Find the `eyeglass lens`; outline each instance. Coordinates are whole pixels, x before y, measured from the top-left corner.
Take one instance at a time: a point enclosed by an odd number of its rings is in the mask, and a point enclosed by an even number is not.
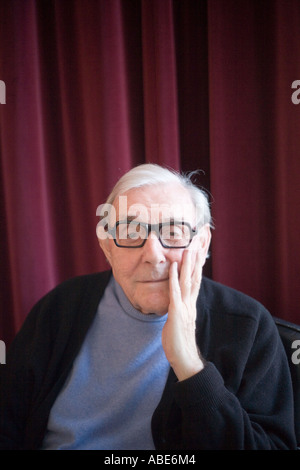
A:
[[[129,247],[129,246],[136,247],[141,246],[146,238],[148,237],[148,225],[133,221],[132,221],[128,223],[124,222],[118,223],[116,227],[116,240],[119,245]],[[189,244],[191,237],[190,227],[186,224],[178,222],[180,223],[168,223],[161,226],[159,232],[160,239],[164,246],[171,247],[185,247]]]

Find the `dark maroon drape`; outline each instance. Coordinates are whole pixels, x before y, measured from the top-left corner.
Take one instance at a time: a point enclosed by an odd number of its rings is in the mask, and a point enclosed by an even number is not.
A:
[[[96,208],[104,200],[119,176],[139,162],[155,162],[183,170],[204,169],[196,182],[210,190],[216,229],[213,234],[212,255],[205,274],[256,297],[274,314],[299,323],[300,246],[298,242],[300,195],[300,106],[292,102],[292,83],[300,78],[300,0],[240,1],[224,0],[0,0],[0,79],[6,84],[6,104],[0,104],[1,260],[0,338],[8,344],[20,327],[32,305],[58,282],[75,275],[107,269],[96,239]]]
[[[291,84],[300,76],[300,2],[296,0],[255,2],[251,1],[236,2],[215,0],[209,3],[208,17],[210,92],[210,146],[211,189],[214,199],[213,210],[216,222],[216,229],[213,247],[213,274],[215,278],[244,291],[262,301],[275,315],[300,323],[300,292],[300,247],[298,234],[300,227],[299,211],[300,205],[300,106],[293,105]]]

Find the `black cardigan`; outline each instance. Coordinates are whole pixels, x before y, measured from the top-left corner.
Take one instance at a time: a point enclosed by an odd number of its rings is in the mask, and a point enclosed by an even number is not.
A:
[[[198,345],[206,361],[206,366],[202,371],[189,379],[178,383],[172,368],[160,402],[152,417],[152,431],[155,445],[158,450],[197,449],[295,449],[292,388],[287,361],[276,327],[271,316],[260,303],[239,292],[203,277],[197,304],[198,313],[196,335]],[[27,317],[7,354],[6,365],[0,366],[0,449],[40,449],[44,437],[50,410],[69,373],[75,358],[97,311],[97,307],[110,277],[111,271],[73,278],[59,285],[38,302]]]

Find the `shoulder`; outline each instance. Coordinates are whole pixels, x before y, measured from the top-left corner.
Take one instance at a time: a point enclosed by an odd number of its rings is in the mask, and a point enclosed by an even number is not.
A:
[[[214,321],[220,324],[248,325],[252,329],[256,330],[258,326],[262,326],[266,329],[270,329],[274,331],[276,328],[275,323],[270,313],[261,302],[246,294],[240,291],[212,280],[204,277],[202,283],[198,302],[198,306],[210,319],[210,321]]]
[[[203,277],[197,306],[197,341],[204,356],[209,361],[213,362],[222,373],[223,377],[235,384],[240,383],[235,377],[242,379],[244,369],[251,363],[254,370],[258,367],[267,369],[275,357],[278,364],[286,360],[276,324],[270,312],[257,300],[237,290]]]
[[[52,289],[44,298],[58,296],[58,297],[62,296],[65,298],[66,294],[69,297],[73,298],[79,297],[83,294],[88,293],[89,295],[94,294],[98,296],[105,288],[109,280],[111,275],[111,271],[104,271],[106,272],[101,272],[84,275],[73,277],[62,282]]]
[[[90,322],[94,316],[98,305],[111,276],[111,271],[78,276],[66,280],[56,286],[40,299],[33,307],[27,316],[21,330],[25,331],[29,329],[38,331],[41,330],[56,333],[59,329],[66,330],[73,324],[77,322],[80,325]]]
[[[253,316],[253,311],[266,311],[266,308],[259,301],[248,295],[238,290],[205,277],[203,277],[200,293],[200,297],[203,304],[211,310],[219,310],[221,306],[224,313],[248,315]]]
[[[37,302],[36,306],[40,306],[45,305],[50,302],[62,302],[70,305],[74,302],[87,297],[100,299],[101,296],[108,282],[111,275],[111,271],[106,271],[104,272],[95,273],[73,277],[62,282],[52,289]]]

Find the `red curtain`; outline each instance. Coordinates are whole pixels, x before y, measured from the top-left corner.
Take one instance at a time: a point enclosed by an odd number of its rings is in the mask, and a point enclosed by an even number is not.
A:
[[[216,222],[216,228],[213,246],[213,272],[214,278],[246,292],[263,302],[275,315],[300,323],[300,250],[299,237],[300,221],[299,217],[300,201],[300,107],[292,103],[292,83],[300,77],[300,2],[296,0],[255,2],[251,1],[232,2],[216,0],[208,3],[209,60],[210,84],[210,145],[211,191],[214,198],[213,211]]]
[[[138,163],[155,162],[185,171],[197,169],[204,170],[196,182],[210,191],[215,225],[211,254],[205,273],[260,300],[275,315],[299,323],[300,246],[298,242],[300,195],[300,107],[292,101],[292,83],[300,78],[300,0],[275,1],[193,0],[0,0],[0,78],[6,85],[6,104],[0,104],[1,198],[1,260],[0,339],[9,344],[35,302],[59,282],[75,275],[106,269],[107,265],[96,240],[96,207],[104,201],[112,186],[123,173]]]

